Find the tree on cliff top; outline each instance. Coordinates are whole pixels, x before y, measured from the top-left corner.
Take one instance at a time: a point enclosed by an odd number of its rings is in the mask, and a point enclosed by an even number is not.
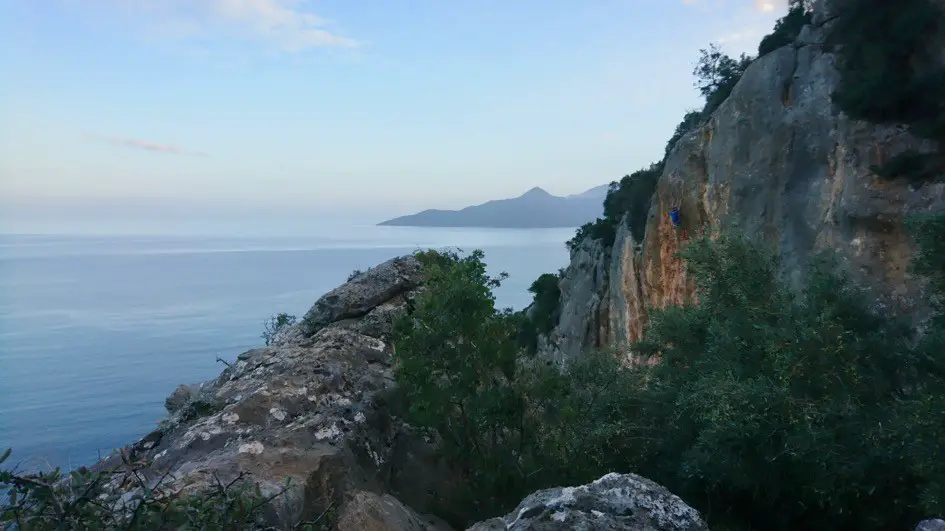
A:
[[[706,104],[702,114],[707,116],[720,106],[728,97],[753,59],[744,53],[735,59],[722,52],[718,45],[713,43],[706,49],[700,50],[700,58],[693,72],[696,77],[694,84],[702,96],[706,98]]]

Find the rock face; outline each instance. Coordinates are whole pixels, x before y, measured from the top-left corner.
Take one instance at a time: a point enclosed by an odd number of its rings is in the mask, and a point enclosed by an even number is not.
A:
[[[269,347],[246,351],[216,379],[198,386],[181,386],[166,402],[171,414],[159,429],[127,448],[134,459],[154,460],[149,475],[155,477],[169,471],[176,487],[189,491],[212,488],[218,479],[225,483],[243,473],[260,484],[264,493],[277,493],[289,477],[290,487],[277,501],[267,519],[283,527],[315,519],[330,507],[338,512],[343,529],[422,530],[440,528],[385,494],[390,491],[418,508],[424,509],[429,483],[438,479],[436,467],[425,468],[423,445],[387,413],[381,392],[392,387],[389,343],[391,317],[404,309],[405,303],[420,284],[420,263],[412,256],[388,261],[323,296],[307,314],[310,321],[281,331]],[[96,468],[119,467],[119,458],[114,456],[99,463]]]
[[[561,531],[578,529],[588,531],[622,530],[629,531],[707,531],[708,527],[697,512],[664,488],[649,480],[632,474],[619,474],[611,473],[589,484],[577,487],[556,488],[539,491],[525,498],[515,510],[503,518],[494,518],[474,525],[467,531]]]
[[[915,531],[945,531],[945,520],[941,519],[928,519],[920,522],[915,529]]]
[[[355,493],[347,504],[336,525],[338,531],[437,531],[450,529],[447,525],[432,517],[421,517],[390,495],[380,495],[370,492],[360,491]]]
[[[606,342],[605,328],[607,307],[603,303],[602,291],[607,286],[609,253],[599,241],[585,240],[571,253],[571,261],[559,283],[562,303],[558,325],[547,340],[542,342],[541,350],[545,356],[566,366],[568,360],[581,354],[585,349],[600,347]]]
[[[903,314],[921,316],[924,311],[921,281],[907,270],[915,248],[902,222],[907,214],[945,209],[945,182],[927,182],[920,185],[878,179],[869,168],[911,148],[924,153],[934,148],[931,142],[918,139],[899,127],[878,126],[849,119],[831,104],[831,94],[839,82],[833,55],[824,50],[825,26],[831,20],[820,1],[815,8],[814,25],[805,27],[795,42],[753,61],[731,94],[705,124],[682,137],[668,157],[651,205],[643,242],[634,241],[629,231],[621,228],[612,249],[588,253],[593,243],[585,242],[573,257],[568,278],[562,282],[562,317],[555,335],[582,338],[584,347],[594,346],[590,338],[606,337],[605,345],[618,346],[640,338],[646,322],[646,308],[679,303],[694,295],[694,287],[676,253],[685,241],[667,216],[674,206],[680,209],[682,227],[690,234],[736,224],[749,235],[762,239],[779,254],[786,278],[798,282],[813,255],[823,249],[836,250],[853,279],[870,290],[878,308]],[[580,323],[587,323],[596,329],[573,336]]]

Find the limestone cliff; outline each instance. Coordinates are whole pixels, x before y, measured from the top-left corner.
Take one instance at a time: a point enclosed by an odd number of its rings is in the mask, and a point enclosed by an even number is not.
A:
[[[734,223],[750,235],[761,237],[779,253],[787,278],[797,281],[812,255],[822,249],[836,250],[855,279],[871,290],[877,303],[897,312],[921,312],[921,283],[907,271],[914,248],[902,222],[908,213],[945,209],[945,183],[927,183],[917,186],[901,181],[880,181],[869,168],[907,150],[930,151],[934,146],[913,136],[900,127],[879,126],[849,119],[831,104],[831,95],[838,83],[834,56],[824,49],[825,30],[831,19],[821,2],[816,3],[813,24],[804,28],[794,43],[759,58],[750,65],[729,97],[703,125],[683,136],[668,156],[650,208],[643,242],[635,241],[623,223],[611,249],[594,249],[593,242],[583,242],[574,253],[562,284],[562,315],[549,348],[553,356],[566,360],[586,348],[621,345],[639,338],[646,322],[646,308],[678,303],[693,294],[693,286],[677,253],[683,241],[667,215],[674,206],[680,209],[682,226],[689,234]]]

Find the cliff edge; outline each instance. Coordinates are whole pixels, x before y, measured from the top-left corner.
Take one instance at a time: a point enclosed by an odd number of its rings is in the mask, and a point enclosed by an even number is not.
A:
[[[909,150],[927,154],[935,148],[933,142],[913,136],[902,127],[876,125],[849,119],[830,100],[839,82],[835,55],[824,46],[831,16],[822,0],[814,5],[813,23],[804,27],[792,45],[784,46],[753,61],[723,104],[702,125],[686,133],[667,156],[653,196],[642,241],[635,241],[626,220],[620,224],[611,248],[587,237],[576,246],[561,283],[561,318],[548,339],[547,355],[565,361],[590,348],[625,345],[640,338],[647,319],[647,308],[681,303],[695,293],[682,261],[676,254],[688,234],[735,225],[749,235],[763,238],[778,254],[786,277],[798,281],[812,256],[823,249],[835,250],[855,280],[870,289],[878,306],[900,314],[921,315],[924,311],[921,282],[908,272],[908,264],[915,249],[903,223],[908,214],[945,209],[945,183],[879,179],[870,168]],[[680,227],[674,227],[668,214],[674,207],[680,210]]]

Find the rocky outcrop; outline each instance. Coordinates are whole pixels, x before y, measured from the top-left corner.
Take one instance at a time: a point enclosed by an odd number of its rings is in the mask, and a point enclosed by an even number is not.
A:
[[[170,416],[160,428],[126,449],[133,459],[154,462],[144,473],[152,480],[168,472],[175,488],[189,492],[209,489],[245,474],[267,494],[279,492],[290,479],[288,490],[276,499],[268,519],[280,527],[317,519],[331,507],[339,516],[341,529],[444,530],[444,526],[422,517],[390,496],[395,495],[423,512],[430,501],[431,486],[445,470],[435,464],[431,451],[387,410],[384,392],[392,387],[389,338],[391,317],[400,312],[420,284],[420,265],[413,256],[388,261],[323,296],[311,309],[302,324],[280,331],[268,347],[246,351],[216,379],[198,386],[182,386],[166,400]],[[96,464],[98,469],[122,469],[118,455]]]
[[[707,526],[697,511],[685,504],[682,500],[654,482],[633,474],[621,474],[611,473],[585,486],[556,488],[539,491],[525,498],[516,509],[503,518],[494,518],[474,525],[467,531],[561,531],[578,529],[589,531],[707,531]]]
[[[601,346],[607,341],[606,328],[608,307],[604,303],[605,299],[602,294],[608,283],[608,271],[609,251],[597,240],[583,240],[571,253],[571,260],[559,283],[561,304],[558,324],[548,338],[542,338],[540,349],[544,356],[566,366],[569,359],[578,356],[588,348],[596,348]]]
[[[306,333],[313,334],[323,327],[344,320],[361,318],[387,303],[397,305],[396,296],[402,295],[419,286],[421,279],[421,268],[419,262],[413,257],[401,257],[387,262],[381,267],[376,267],[355,276],[345,284],[329,292],[320,298],[305,315],[302,320],[302,325],[307,328]],[[374,333],[382,331],[383,327]]]
[[[352,495],[350,500],[346,505],[336,524],[336,531],[448,531],[451,527],[435,518],[421,516],[392,496],[386,494],[382,495],[370,492],[358,491]]]
[[[574,254],[567,286],[587,286],[586,290],[562,289],[562,306],[571,310],[552,334],[568,336],[584,322],[597,329],[583,333],[585,337],[606,337],[606,344],[617,346],[639,339],[646,322],[646,308],[680,303],[692,297],[695,289],[677,252],[684,243],[682,232],[671,225],[668,214],[673,207],[680,208],[682,228],[689,234],[735,225],[750,235],[762,239],[779,254],[784,275],[793,282],[800,280],[812,256],[822,250],[834,250],[854,279],[871,291],[878,309],[921,317],[924,311],[923,283],[908,272],[914,248],[903,222],[907,214],[945,209],[945,182],[912,183],[879,179],[869,168],[908,150],[930,152],[934,145],[911,135],[901,127],[874,125],[849,119],[832,104],[831,95],[839,82],[832,54],[824,50],[825,28],[831,19],[818,1],[813,25],[805,27],[793,45],[784,47],[753,61],[727,100],[701,126],[682,137],[667,158],[653,198],[643,241],[638,243],[622,226],[610,251],[599,250],[593,259],[582,252]]]
[[[941,519],[928,519],[920,522],[915,529],[915,531],[945,531],[945,520]]]

